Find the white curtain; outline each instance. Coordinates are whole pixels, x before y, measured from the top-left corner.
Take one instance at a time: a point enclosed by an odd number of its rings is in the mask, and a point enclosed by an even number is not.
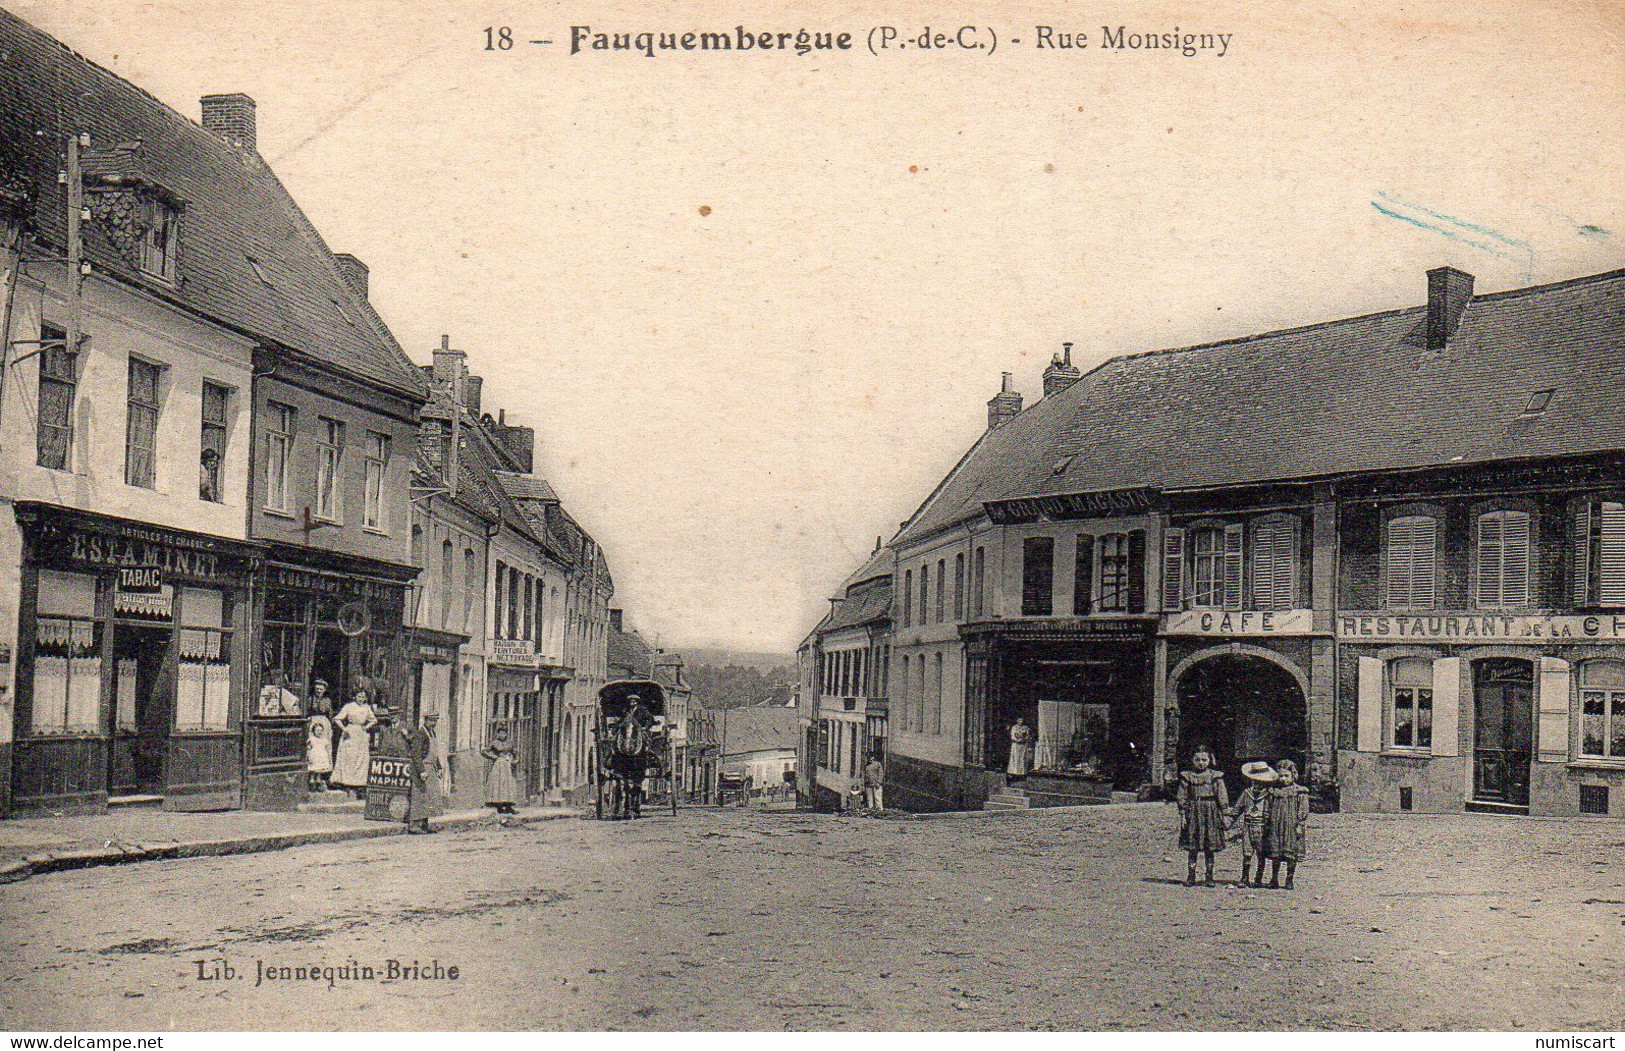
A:
[[[1081,723],[1083,708],[1082,703],[1040,700],[1038,710],[1038,731],[1034,757],[1034,769],[1063,770],[1067,753]]]

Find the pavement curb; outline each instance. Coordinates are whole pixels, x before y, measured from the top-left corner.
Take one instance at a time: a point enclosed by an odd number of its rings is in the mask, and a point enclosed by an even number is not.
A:
[[[1120,810],[1124,809],[1161,807],[1167,805],[1161,801],[1134,801],[1134,802],[1086,804],[987,810],[927,812],[911,814],[903,820],[947,820],[973,818],[987,818],[1016,815]]]
[[[224,856],[274,851],[304,846],[408,835],[404,824],[382,823],[373,825],[191,841],[163,841],[138,844],[112,844],[103,848],[75,849],[31,855],[23,859],[0,863],[0,884],[14,883],[42,874],[151,861]],[[503,820],[492,814],[477,813],[432,819],[430,825],[438,832],[497,826],[505,820],[527,825],[582,816],[580,811],[571,807],[519,813]]]

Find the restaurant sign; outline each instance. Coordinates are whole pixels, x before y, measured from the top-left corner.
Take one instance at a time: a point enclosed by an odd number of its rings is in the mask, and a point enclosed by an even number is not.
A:
[[[1403,614],[1373,612],[1341,613],[1336,620],[1338,641],[1379,643],[1420,641],[1453,642],[1524,642],[1553,640],[1567,642],[1625,642],[1625,615],[1507,615],[1470,611]]]
[[[1313,611],[1308,608],[1276,611],[1235,611],[1201,610],[1187,611],[1166,616],[1161,635],[1226,636],[1289,636],[1310,634],[1313,629]]]

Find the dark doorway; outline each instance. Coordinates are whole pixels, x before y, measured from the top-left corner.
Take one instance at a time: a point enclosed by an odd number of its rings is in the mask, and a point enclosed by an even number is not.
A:
[[[173,691],[165,673],[173,631],[168,626],[116,623],[114,635],[114,686],[117,747],[113,751],[114,760],[109,785],[111,795],[162,795],[165,784],[165,761],[173,719]]]
[[[311,685],[318,679],[328,683],[328,696],[333,697],[333,707],[335,712],[350,700],[355,686],[347,674],[349,639],[337,630],[318,628],[314,634]],[[375,705],[379,703],[376,696],[368,698]]]
[[[1512,658],[1492,658],[1474,662],[1475,751],[1474,756],[1474,800],[1523,807],[1528,806],[1532,735],[1533,667],[1531,661]]]
[[[1258,759],[1272,764],[1290,758],[1298,768],[1300,781],[1306,776],[1308,728],[1305,699],[1295,677],[1285,669],[1256,656],[1220,655],[1199,662],[1186,671],[1178,682],[1179,726],[1176,756],[1180,769],[1188,769],[1192,754],[1200,744],[1210,748],[1232,794],[1239,790],[1241,765]]]

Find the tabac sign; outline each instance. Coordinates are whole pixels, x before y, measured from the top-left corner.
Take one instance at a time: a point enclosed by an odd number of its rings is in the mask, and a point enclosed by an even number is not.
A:
[[[1484,642],[1525,642],[1551,640],[1570,642],[1616,642],[1625,640],[1625,615],[1604,614],[1596,615],[1507,615],[1470,611],[1449,611],[1436,613],[1401,614],[1376,612],[1340,613],[1337,618],[1337,637],[1339,641],[1381,643],[1426,640],[1461,643]]]
[[[1161,630],[1162,635],[1226,636],[1285,636],[1310,634],[1313,629],[1313,611],[1308,608],[1276,611],[1238,611],[1196,610],[1167,615]]]

